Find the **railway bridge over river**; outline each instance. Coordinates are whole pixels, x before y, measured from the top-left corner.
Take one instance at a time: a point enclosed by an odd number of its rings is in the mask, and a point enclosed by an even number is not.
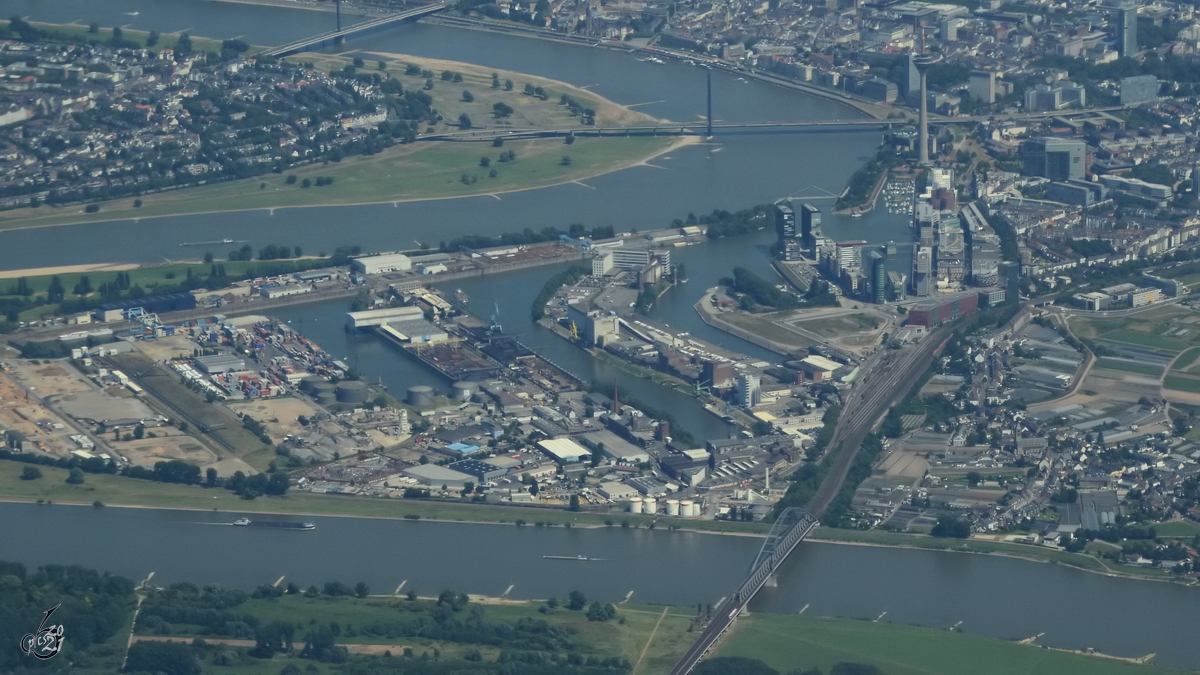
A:
[[[781,511],[751,568],[749,575],[733,595],[716,609],[716,615],[674,668],[670,671],[670,675],[687,675],[732,625],[753,597],[773,574],[801,540],[809,534],[818,524],[817,518],[803,509],[792,507]]]

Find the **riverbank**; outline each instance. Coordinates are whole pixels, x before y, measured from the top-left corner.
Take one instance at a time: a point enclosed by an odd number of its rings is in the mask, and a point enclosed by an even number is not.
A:
[[[290,492],[285,496],[245,500],[226,490],[155,482],[104,474],[86,474],[84,485],[66,484],[67,470],[40,466],[44,478],[32,481],[20,480],[21,470],[28,465],[13,461],[0,461],[0,502],[25,503],[50,502],[50,506],[92,506],[98,501],[106,508],[125,508],[216,512],[228,513],[231,523],[237,514],[250,514],[422,521],[441,523],[504,525],[521,527],[622,528],[646,528],[702,534],[762,538],[769,529],[769,524],[706,520],[674,519],[622,513],[572,512],[562,508],[509,506],[424,500],[370,498]],[[1105,576],[1147,580],[1176,581],[1163,571],[1132,568],[1128,572],[1111,568],[1091,556],[1033,546],[976,540],[941,539],[922,535],[819,527],[807,538],[810,542],[886,548],[903,548],[1002,556],[1034,562],[1057,563]]]

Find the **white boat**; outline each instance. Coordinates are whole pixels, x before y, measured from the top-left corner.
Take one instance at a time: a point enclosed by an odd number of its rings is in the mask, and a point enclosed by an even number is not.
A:
[[[239,526],[246,526],[251,524],[251,520],[247,518],[243,517],[234,521],[232,525]]]

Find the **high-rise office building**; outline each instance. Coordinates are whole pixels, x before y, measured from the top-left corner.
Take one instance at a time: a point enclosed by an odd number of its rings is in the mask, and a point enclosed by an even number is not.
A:
[[[996,97],[996,82],[995,73],[991,71],[977,70],[971,73],[969,81],[969,93],[972,99],[988,105],[995,103]]]
[[[903,95],[907,101],[912,102],[915,96],[919,95],[920,89],[920,74],[916,64],[917,53],[911,52],[907,55],[906,63],[907,69],[905,73]]]
[[[1137,51],[1137,10],[1136,3],[1132,0],[1121,0],[1117,7],[1117,51],[1119,56],[1125,58],[1133,57]]]
[[[1019,301],[1020,297],[1019,286],[1020,277],[1019,273],[1020,267],[1018,263],[1011,261],[1002,261],[999,265],[1000,276],[1004,286],[1005,292],[1006,300],[1010,300]]]
[[[878,252],[874,251],[868,255],[868,263],[870,267],[871,277],[871,291],[874,302],[878,304],[882,304],[886,302],[887,273],[885,257]]]
[[[1021,148],[1024,162],[1025,174],[1044,177],[1054,181],[1083,180],[1085,175],[1086,144],[1079,140],[1051,137],[1037,137],[1023,141]]]
[[[821,213],[819,209],[812,204],[806,203],[801,208],[800,234],[802,245],[805,249],[813,250],[815,247],[815,239],[821,232]]]

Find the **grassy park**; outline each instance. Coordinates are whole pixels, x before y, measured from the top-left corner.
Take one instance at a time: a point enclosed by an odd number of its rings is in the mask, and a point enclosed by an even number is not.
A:
[[[977,675],[1008,675],[1015,672],[1030,675],[1164,675],[1186,672],[1114,659],[1070,653],[963,633],[904,625],[855,620],[756,613],[739,621],[732,635],[723,645],[718,656],[738,656],[760,659],[781,673],[816,667],[827,673],[832,665],[840,662],[863,663],[877,666],[885,675],[957,675],[967,671]]]

